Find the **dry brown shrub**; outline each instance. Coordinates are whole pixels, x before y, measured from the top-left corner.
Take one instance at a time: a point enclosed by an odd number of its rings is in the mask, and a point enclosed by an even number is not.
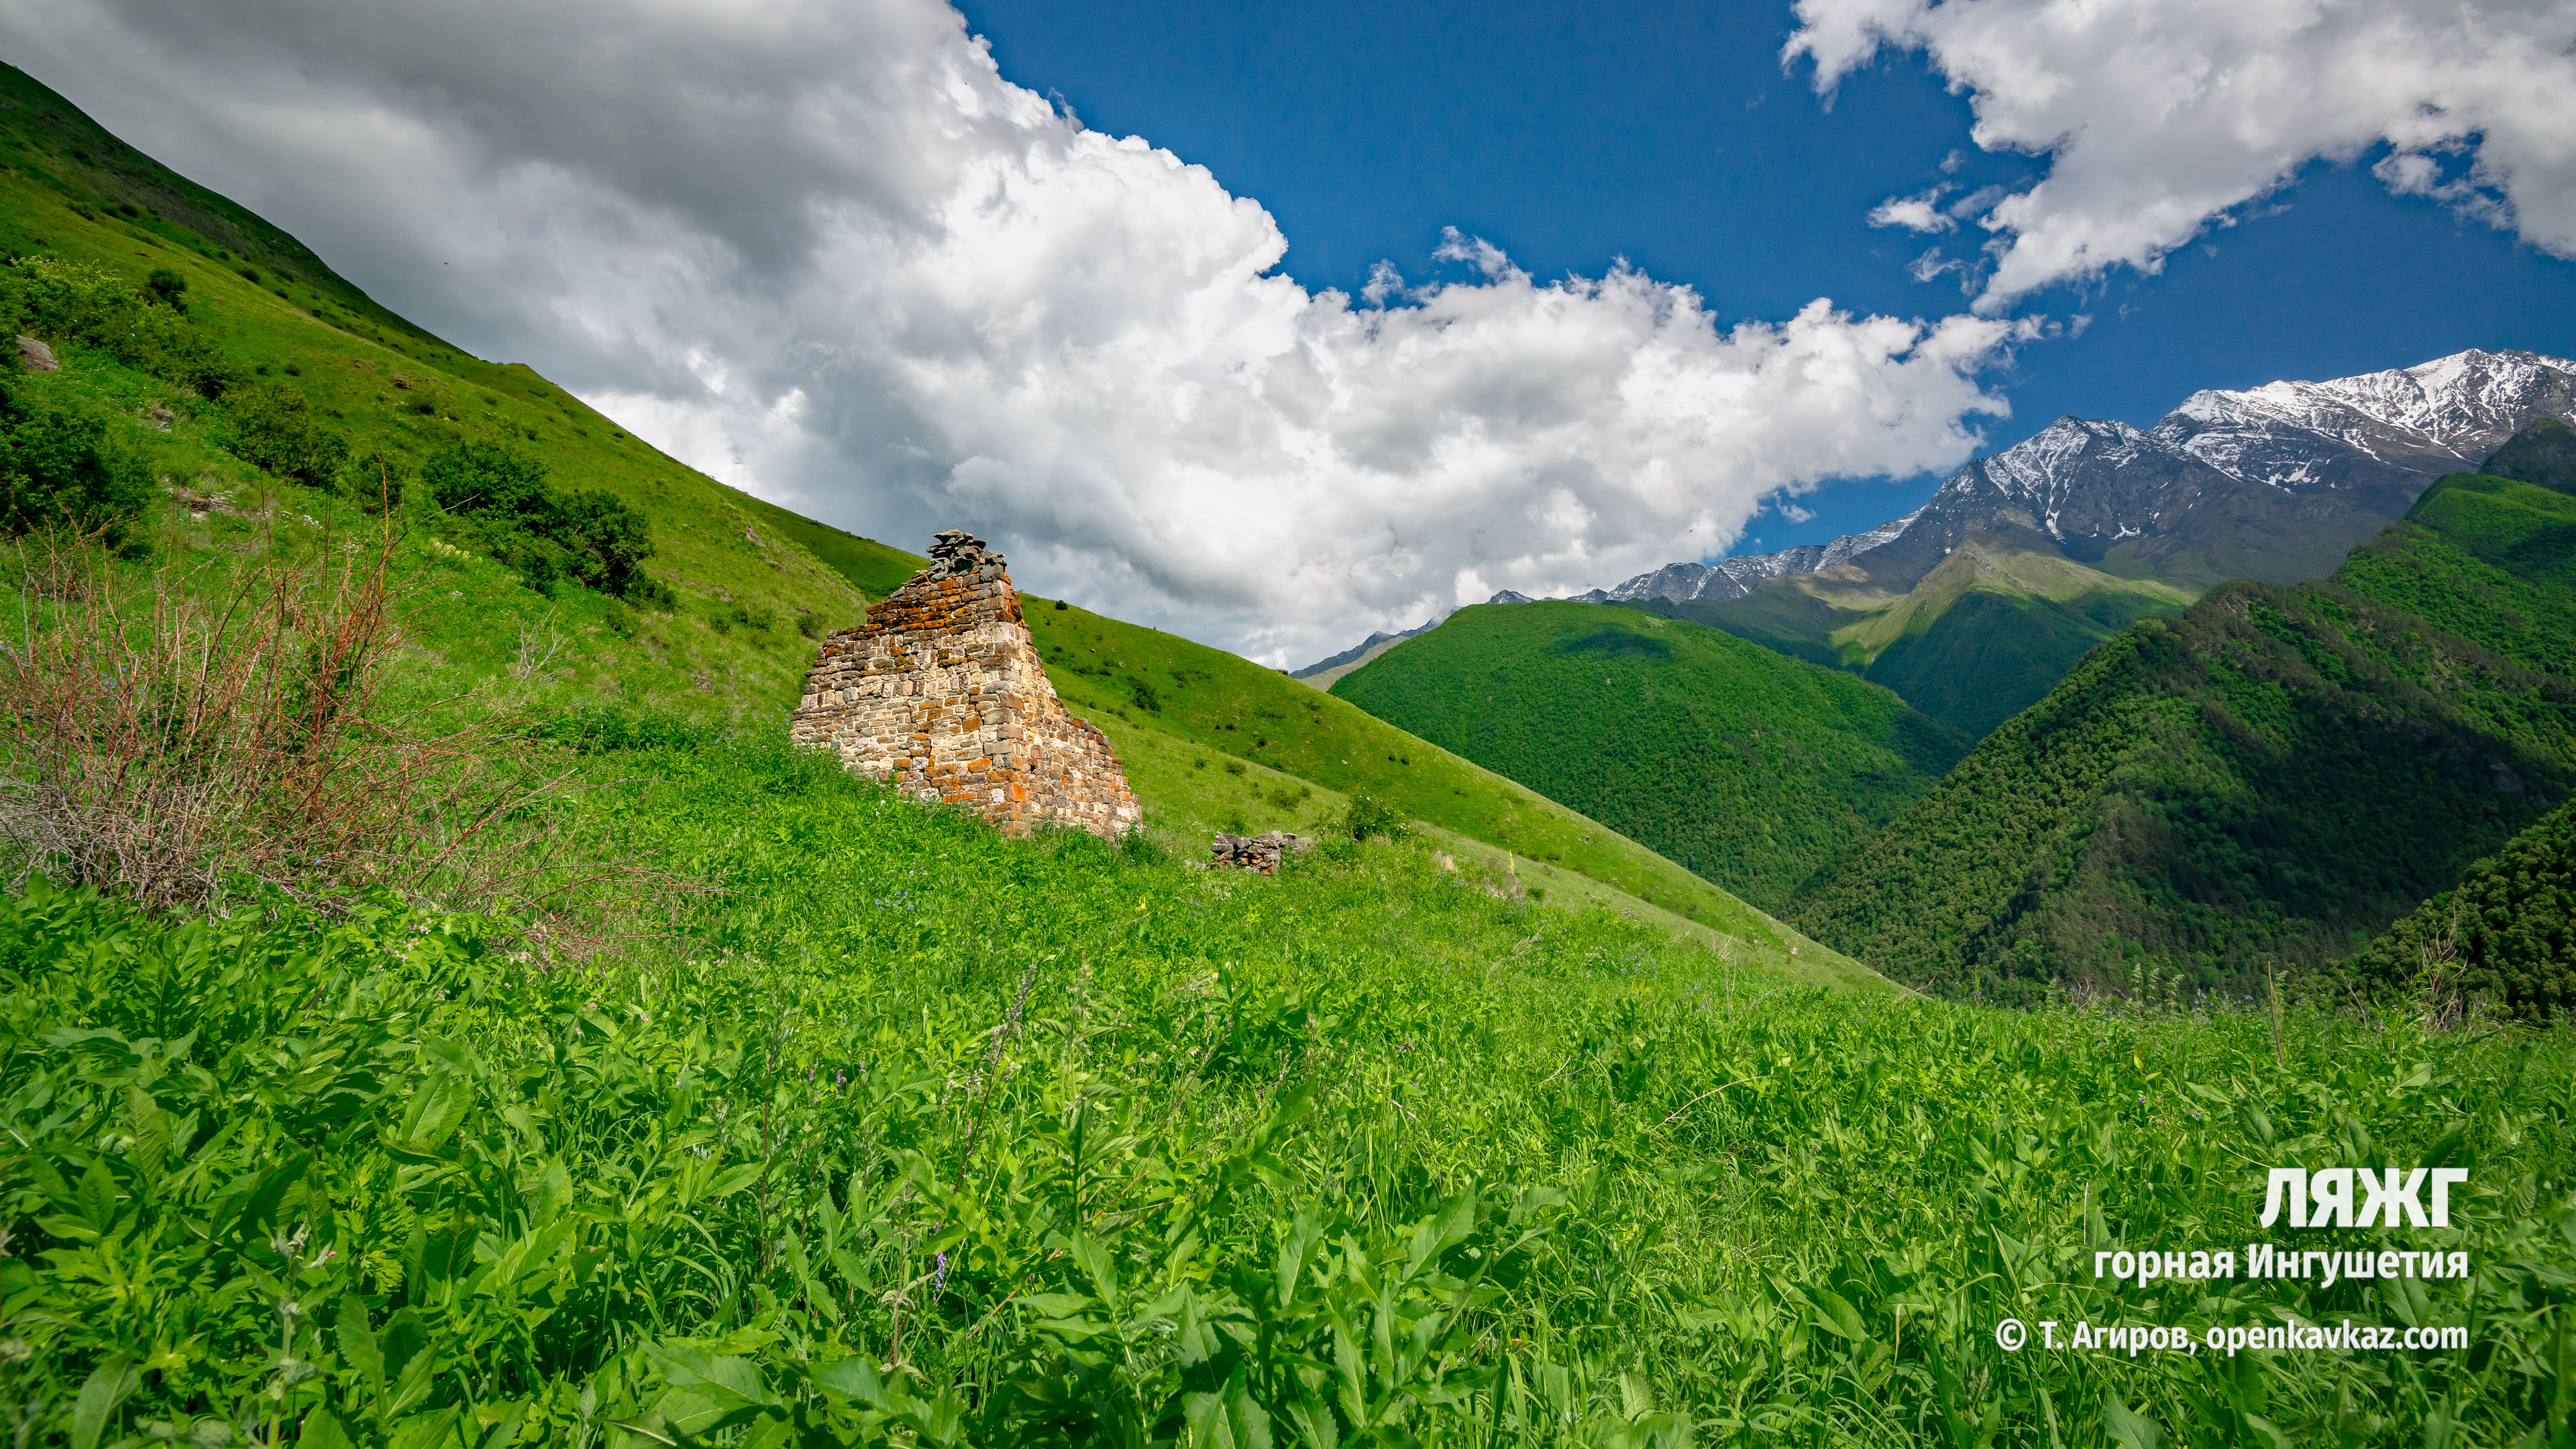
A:
[[[156,910],[207,910],[246,888],[326,907],[373,886],[532,920],[538,933],[575,948],[629,932],[612,926],[620,903],[667,897],[686,884],[580,856],[563,824],[578,783],[565,763],[531,741],[502,711],[456,699],[409,711],[389,706],[386,687],[403,633],[391,571],[399,535],[390,521],[376,538],[294,553],[271,546],[249,556],[139,569],[114,563],[93,539],[24,540],[16,551],[21,617],[0,658],[0,843],[16,881],[33,871],[131,897]]]

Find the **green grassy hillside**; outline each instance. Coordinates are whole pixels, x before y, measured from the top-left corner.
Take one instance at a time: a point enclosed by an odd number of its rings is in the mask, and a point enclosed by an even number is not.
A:
[[[1367,795],[1497,860],[1516,862],[1543,893],[1553,878],[1558,898],[1639,911],[1770,961],[1822,962],[1826,974],[1876,987],[1868,972],[1630,838],[1284,674],[1179,636],[1113,619],[1039,595],[1023,594],[1024,614],[1060,698],[1109,732],[1148,811],[1148,826],[1170,849],[1196,855],[1212,830],[1323,829],[1343,817],[1351,795]],[[881,594],[927,561],[779,510],[777,529],[834,563],[855,586]],[[1209,761],[1183,772],[1153,768],[1153,761]]]
[[[1869,1444],[2418,1443],[2429,1420],[2468,1443],[2517,1443],[2565,1391],[2557,1321],[2571,1308],[2567,1036],[2425,1031],[2316,1012],[2002,1010],[1804,990],[1607,915],[1568,916],[1495,900],[1409,845],[1340,850],[1274,881],[1197,872],[1076,835],[1025,843],[893,797],[763,737],[604,755],[579,834],[724,885],[679,899],[666,936],[587,966],[544,957],[489,923],[380,904],[350,919],[261,910],[214,922],[166,920],[46,888],[0,902],[0,1116],[7,1123],[0,1395],[34,1443],[787,1444],[1041,1445],[1173,1442],[1388,1443],[1490,1446]],[[2123,1245],[2259,1240],[2263,1162],[2317,1159],[2355,1141],[2392,1161],[2486,1163],[2437,1242],[2478,1266],[2461,1280],[2097,1280],[2093,1254]],[[1996,1323],[2473,1325],[2480,1353],[2004,1351],[1994,1327]]]
[[[2086,653],[2140,618],[2180,612],[2194,595],[2168,583],[2124,579],[2006,539],[1979,535],[1966,540],[1909,591],[1894,596],[1836,572],[1766,580],[1743,599],[1641,604],[1658,614],[1701,622],[1809,662],[1848,669],[1895,692],[1919,711],[1975,739],[2045,695]]]
[[[1804,943],[1764,915],[1627,835],[1285,675],[1190,641],[1032,597],[1026,606],[1031,628],[1057,689],[1069,706],[1102,722],[1149,728],[1203,749],[1250,760],[1340,795],[1367,794],[1418,820],[1556,869],[1591,878],[1658,908],[1753,942]]]
[[[541,694],[665,699],[699,711],[773,708],[791,695],[812,648],[799,628],[854,616],[860,602],[841,575],[798,546],[782,546],[757,502],[669,459],[525,367],[476,360],[375,305],[279,230],[127,148],[15,69],[0,70],[0,251],[58,259],[139,289],[155,271],[178,279],[180,301],[145,313],[210,355],[225,385],[178,375],[116,345],[48,335],[60,371],[11,374],[10,386],[34,404],[96,413],[114,422],[113,439],[161,493],[212,502],[198,509],[160,504],[146,529],[177,555],[228,552],[274,536],[288,545],[370,529],[358,488],[325,476],[304,487],[248,460],[264,424],[340,440],[354,457],[381,456],[398,482],[409,475],[402,571],[413,600],[413,628],[443,684],[462,688],[505,678]],[[426,499],[417,475],[439,451],[463,444],[502,445],[544,466],[556,490],[601,490],[649,516],[654,550],[644,569],[675,592],[668,607],[634,609],[579,586],[542,591],[492,560]]]
[[[267,224],[119,146],[51,94],[9,71],[22,102],[0,113],[0,137],[22,161],[0,175],[0,238],[104,275],[139,294],[155,269],[180,276],[179,304],[145,307],[145,318],[199,343],[230,374],[225,392],[156,374],[150,360],[70,337],[52,337],[60,371],[14,375],[17,392],[109,419],[112,439],[161,489],[211,506],[155,505],[148,528],[171,558],[228,556],[244,549],[301,548],[370,533],[364,490],[341,475],[296,482],[249,460],[248,434],[276,415],[408,478],[399,563],[422,698],[504,693],[525,708],[626,701],[697,716],[771,716],[791,705],[819,634],[846,625],[925,563],[918,557],[804,518],[719,484],[644,445],[524,367],[485,364],[393,319]],[[1621,908],[1665,913],[1740,941],[1743,952],[1839,960],[1644,848],[1256,665],[1178,638],[1032,599],[1030,619],[1057,683],[1078,711],[1125,714],[1194,747],[1257,760],[1336,796],[1366,792],[1457,836],[1599,883]],[[428,500],[420,473],[457,446],[498,446],[543,467],[555,491],[598,490],[634,507],[649,524],[653,549],[642,570],[672,596],[638,601],[528,578]],[[1173,804],[1147,785],[1148,812]],[[257,253],[235,250],[241,237],[261,237]]]
[[[615,436],[612,425],[386,320],[350,328],[319,271],[275,291],[219,265],[154,292],[148,275],[241,251],[108,221],[89,173],[12,166],[0,210],[49,254],[121,269],[108,316],[66,324],[58,373],[0,372],[0,486],[20,607],[0,677],[0,1280],[0,1418],[15,1445],[583,1446],[1362,1445],[1650,1449],[1703,1445],[2543,1444],[2567,1425],[2576,1233],[2567,1036],[2298,1009],[2267,1016],[2162,995],[2017,1013],[1837,984],[1841,968],[1670,864],[1284,677],[1153,632],[1032,600],[1055,677],[1110,732],[1165,831],[1327,822],[1350,802],[1311,771],[1563,858],[1514,855],[1452,833],[1329,842],[1272,879],[1195,869],[1144,835],[1003,838],[966,813],[903,799],[786,743],[777,724],[813,643],[910,570],[910,556],[761,506]],[[2464,1278],[2104,1281],[2100,1253],[2253,1240],[2265,1161],[2482,1163],[2436,1242],[2476,1264]],[[2346,1320],[2459,1334],[2424,1352],[2005,1350],[2001,1323],[2176,1326],[2221,1335]],[[595,589],[462,504],[422,507],[452,447],[504,443],[547,467],[560,518],[516,463],[474,476],[577,547],[630,557],[637,517],[658,545],[641,578]],[[414,468],[396,523],[401,688],[367,695],[369,590],[333,596],[325,570],[385,536],[368,479]],[[296,842],[359,829],[356,875],[160,817],[153,780],[236,788]],[[95,890],[126,826],[187,845],[194,866],[261,865],[158,914]],[[127,506],[151,505],[107,551],[53,553],[29,516],[85,500]],[[236,569],[265,584],[241,627],[160,649],[170,598],[217,596]],[[253,711],[201,708],[245,633],[273,643]],[[1684,924],[1572,872],[1575,863],[1708,908]],[[536,883],[459,897],[447,848]],[[0,305],[63,321],[22,283],[68,274],[0,266]],[[310,467],[336,436],[363,446],[361,477]],[[219,826],[255,818],[208,790],[179,802]],[[100,787],[51,818],[43,792],[75,776]]]
[[[1533,603],[1470,607],[1336,683],[1335,695],[1622,830],[1750,901],[1777,910],[1809,874],[1918,796],[1960,755],[1962,742],[1882,689],[1696,625],[1606,605]]]
[[[2509,479],[2460,475],[2435,484],[2406,519],[2354,554],[2333,580],[2289,588],[2231,583],[2172,621],[2149,620],[2098,651],[2046,700],[2005,724],[1929,796],[1806,888],[1791,913],[1820,936],[1885,969],[1955,989],[2029,990],[2049,980],[2127,982],[2142,972],[2213,987],[2241,985],[2277,963],[2318,964],[2350,953],[2576,790],[2576,578],[2569,575],[2576,497]]]

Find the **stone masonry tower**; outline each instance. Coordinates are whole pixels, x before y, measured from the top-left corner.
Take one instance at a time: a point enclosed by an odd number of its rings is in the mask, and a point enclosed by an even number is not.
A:
[[[940,533],[930,550],[932,566],[868,609],[863,624],[831,634],[823,644],[791,723],[791,737],[799,743],[831,746],[849,769],[892,783],[909,796],[972,807],[1007,833],[1021,834],[1050,819],[1109,837],[1140,823],[1142,812],[1103,733],[1065,710],[1044,672],[1002,557],[968,534],[953,530]]]

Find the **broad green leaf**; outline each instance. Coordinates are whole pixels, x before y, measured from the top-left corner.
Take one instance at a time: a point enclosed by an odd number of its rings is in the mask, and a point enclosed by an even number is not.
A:
[[[74,1449],[96,1449],[119,1406],[141,1385],[141,1370],[129,1356],[119,1354],[99,1364],[83,1383],[76,1396],[71,1419],[71,1442]]]

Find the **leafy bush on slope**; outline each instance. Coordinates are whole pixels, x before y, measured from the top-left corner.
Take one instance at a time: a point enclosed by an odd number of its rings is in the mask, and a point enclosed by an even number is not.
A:
[[[469,440],[440,451],[423,469],[422,477],[433,500],[448,520],[543,592],[562,579],[649,607],[671,607],[669,591],[642,571],[642,561],[655,552],[645,513],[600,490],[556,491],[548,481],[546,465],[534,455],[500,444]]]
[[[157,496],[145,467],[111,435],[106,419],[76,398],[54,396],[37,379],[0,373],[0,533],[15,535],[58,529],[99,536],[112,547],[124,544],[133,524]]]

